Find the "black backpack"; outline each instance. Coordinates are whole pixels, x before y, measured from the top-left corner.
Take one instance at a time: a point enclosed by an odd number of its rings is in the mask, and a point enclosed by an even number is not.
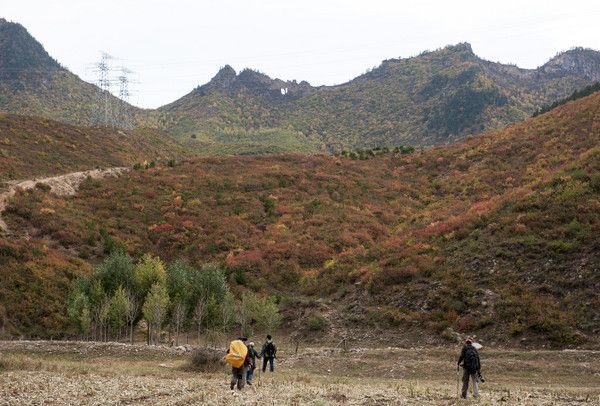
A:
[[[471,372],[475,372],[480,369],[479,358],[477,351],[473,346],[467,346],[465,350],[464,359],[464,368]]]
[[[265,347],[264,354],[265,355],[268,357],[273,357],[275,352],[275,347],[273,343],[272,342],[268,342]]]

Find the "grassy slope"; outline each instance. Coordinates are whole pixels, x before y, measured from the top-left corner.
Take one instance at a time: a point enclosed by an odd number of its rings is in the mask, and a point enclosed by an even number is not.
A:
[[[77,127],[46,119],[8,114],[0,114],[0,181],[61,174],[78,170],[90,169],[96,167],[129,166],[136,162],[165,160],[186,155],[185,149],[165,134],[155,130],[140,129],[123,131],[104,128]]]
[[[155,130],[116,131],[111,129],[75,127],[46,119],[8,114],[0,114],[0,181],[48,176],[97,167],[129,166],[137,162],[185,157],[187,151],[168,136]],[[66,292],[69,287],[69,281],[75,276],[89,271],[89,265],[83,261],[72,258],[47,246],[44,242],[22,242],[12,243],[0,238],[0,261],[2,268],[0,275],[0,331],[20,331],[43,336],[64,334],[66,319],[63,306]]]
[[[600,192],[600,94],[595,94],[530,120],[447,147],[440,147],[409,155],[383,156],[362,162],[323,156],[278,155],[258,157],[198,158],[174,167],[140,171],[101,183],[88,182],[77,196],[65,201],[39,191],[16,196],[6,216],[11,229],[26,231],[35,239],[47,239],[52,249],[67,249],[91,260],[103,256],[99,230],[104,227],[136,256],[151,250],[167,259],[183,256],[201,262],[214,259],[227,265],[236,290],[251,289],[279,292],[291,322],[302,331],[308,317],[321,314],[331,334],[346,328],[361,330],[365,337],[384,339],[400,331],[403,335],[422,334],[451,338],[455,331],[477,334],[502,341],[547,339],[558,345],[580,343],[586,334],[592,341],[600,329],[598,314],[599,223],[598,197]],[[332,300],[320,305],[292,298],[293,294]]]

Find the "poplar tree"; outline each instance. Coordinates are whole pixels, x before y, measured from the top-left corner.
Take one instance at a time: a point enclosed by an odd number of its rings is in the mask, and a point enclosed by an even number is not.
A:
[[[167,290],[164,284],[156,282],[151,287],[142,307],[142,311],[144,318],[148,324],[149,332],[149,339],[153,344],[157,344],[161,328],[167,314],[168,306],[170,301]]]

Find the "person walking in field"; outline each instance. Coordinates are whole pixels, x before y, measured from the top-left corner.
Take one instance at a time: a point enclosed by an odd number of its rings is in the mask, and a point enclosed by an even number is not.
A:
[[[277,348],[272,339],[272,335],[267,335],[267,339],[263,346],[261,351],[261,355],[263,358],[263,363],[262,372],[266,372],[267,363],[269,363],[271,372],[274,372],[274,361],[276,357]]]
[[[463,366],[462,389],[461,397],[466,400],[469,383],[469,379],[471,379],[473,388],[473,398],[478,398],[479,395],[478,390],[478,379],[480,375],[480,359],[477,350],[473,345],[473,341],[471,339],[467,339],[462,349],[458,362],[458,367]]]
[[[226,355],[225,359],[232,367],[232,375],[230,385],[230,389],[233,390],[237,385],[237,389],[241,391],[245,387],[247,373],[251,362],[250,353],[246,344],[247,338],[242,337],[237,340],[232,341]]]
[[[248,345],[248,352],[250,359],[250,365],[247,372],[246,377],[246,382],[248,385],[252,385],[252,382],[254,371],[256,368],[256,360],[257,358],[261,359],[261,355],[256,351],[254,344],[254,342],[250,342]]]

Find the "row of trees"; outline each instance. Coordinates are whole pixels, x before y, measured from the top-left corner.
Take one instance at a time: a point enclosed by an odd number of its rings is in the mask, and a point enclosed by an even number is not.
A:
[[[411,146],[398,146],[391,149],[388,147],[378,147],[367,149],[358,149],[350,151],[344,150],[340,153],[341,156],[350,158],[354,160],[366,160],[381,155],[387,154],[391,152],[395,154],[400,154],[404,155],[413,153],[415,150],[415,148]]]
[[[224,270],[213,264],[206,264],[199,268],[195,267],[184,261],[178,260],[166,265],[157,257],[146,255],[136,263],[126,254],[118,250],[110,254],[100,266],[96,268],[91,276],[78,278],[74,281],[67,308],[69,317],[77,327],[82,337],[97,340],[121,339],[128,338],[133,344],[136,325],[144,320],[147,330],[147,342],[157,344],[164,328],[174,335],[178,346],[180,333],[195,330],[199,338],[204,332],[219,330],[226,332],[235,328],[239,329],[240,334],[249,335],[255,326],[264,331],[272,331],[281,324],[281,318],[275,298],[247,292],[236,299],[229,288]]]
[[[557,107],[565,104],[571,101],[577,100],[581,98],[586,97],[600,90],[600,82],[596,82],[582,89],[574,91],[571,95],[565,98],[556,101],[549,105],[544,106],[534,112],[532,118],[550,111]]]

